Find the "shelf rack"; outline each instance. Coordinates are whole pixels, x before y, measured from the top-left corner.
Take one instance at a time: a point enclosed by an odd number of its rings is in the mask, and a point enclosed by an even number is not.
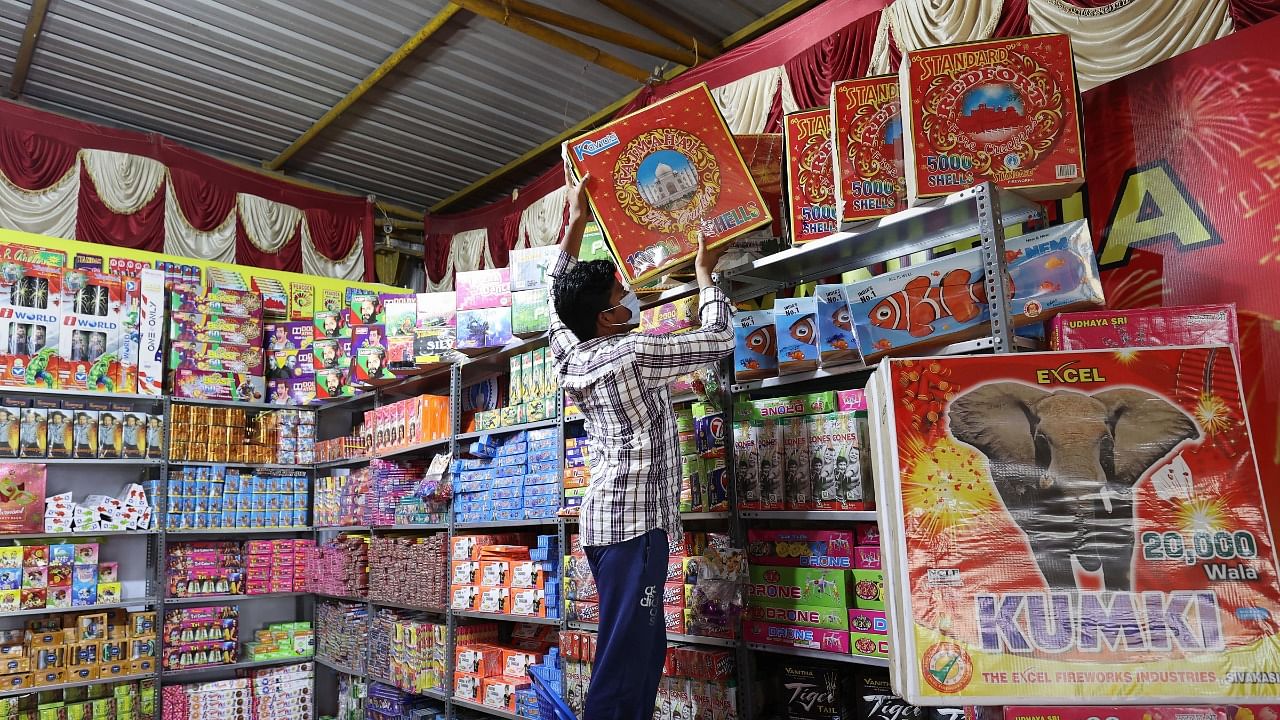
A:
[[[74,613],[126,608],[144,608],[156,605],[156,597],[129,598],[118,602],[106,603],[60,608],[36,608],[5,612],[5,617],[14,617]]]
[[[280,658],[252,661],[244,660],[228,664],[212,665],[190,668],[167,670],[161,669],[160,674],[162,679],[168,677],[180,677],[259,668],[308,663],[315,661],[314,656],[300,656],[298,657]]]
[[[95,679],[71,682],[27,688],[6,690],[0,691],[0,698],[6,698],[42,692],[62,690],[86,687],[102,684],[115,683],[121,683],[140,680],[153,679],[159,677],[157,672],[123,675],[103,679]]]

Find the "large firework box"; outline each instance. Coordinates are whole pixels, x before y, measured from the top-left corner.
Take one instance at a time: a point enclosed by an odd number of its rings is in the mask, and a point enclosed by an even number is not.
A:
[[[411,337],[417,326],[417,295],[412,294],[380,294],[380,301],[382,309],[383,324],[387,337]]]
[[[263,326],[259,317],[246,318],[235,316],[224,316],[216,314],[175,313],[170,314],[169,337],[172,342],[227,342],[248,345],[259,345],[263,338]],[[282,327],[287,323],[275,323],[267,327]],[[310,322],[300,323],[311,327]]]
[[[217,372],[183,369],[178,369],[171,373],[172,392],[174,397],[194,399],[262,402],[265,396],[265,378],[258,376],[232,372]]]
[[[509,268],[492,269],[460,272],[456,273],[455,286],[456,311],[460,311],[494,308],[506,308],[511,306],[511,283]]]
[[[377,324],[382,323],[382,309],[379,293],[369,290],[353,288],[348,288],[346,295],[346,305],[345,312],[348,324],[353,328],[357,326]]]
[[[530,336],[544,332],[548,329],[550,320],[550,307],[547,287],[513,292],[511,310],[512,334],[518,336]]]
[[[46,494],[46,466],[38,463],[0,463],[0,533],[23,533],[40,532],[43,528],[44,509]]]
[[[776,696],[787,699],[785,718],[789,720],[852,720],[851,695],[848,690],[847,674],[836,665],[786,660],[780,663],[776,677]],[[901,720],[914,720],[909,717]]]
[[[776,352],[777,336],[772,310],[758,310],[756,311],[740,311],[734,314],[733,319],[735,341],[734,356],[734,367],[735,379],[742,381],[759,379],[777,374],[778,357]]]
[[[773,312],[777,345],[778,373],[784,374],[817,370],[818,362],[817,329],[817,299],[811,296],[776,300]]]
[[[783,423],[781,419],[770,419],[750,422],[750,430],[755,438],[758,451],[758,472],[759,508],[765,510],[781,510],[785,508],[785,485]]]
[[[168,368],[173,369],[183,368],[197,370],[234,372],[258,375],[263,374],[264,362],[262,347],[229,343],[172,342],[169,347]]]
[[[739,149],[705,84],[700,84],[564,143],[561,152],[576,178],[592,174],[586,190],[593,212],[625,278],[632,286],[668,272],[693,259],[700,236],[712,248],[772,222],[769,210],[755,185]]]
[[[840,228],[837,221],[832,163],[831,122],[830,111],[826,107],[789,113],[784,119],[785,159],[787,171],[787,198],[789,213],[790,238],[793,244],[801,244],[829,236]]]
[[[749,562],[759,565],[853,569],[854,534],[850,531],[807,529],[752,529],[748,530],[747,554]]]
[[[741,509],[756,509],[760,508],[759,459],[758,437],[752,430],[751,422],[738,421],[731,424],[734,443],[735,480],[738,485],[737,504]],[[696,456],[690,456],[696,462],[701,459]]]
[[[935,259],[923,264],[850,284],[846,288],[859,348],[868,362],[888,354],[962,341],[989,332],[990,315],[983,275],[981,250],[976,248]],[[1103,305],[1103,292],[1087,222],[1082,220],[1016,237],[1005,242],[1011,296],[1009,302],[1010,317],[1015,327],[1045,321],[1058,313]]]
[[[1038,201],[1070,197],[1084,183],[1084,158],[1076,79],[1070,38],[1065,33],[997,39],[921,49],[906,53],[899,70],[907,193],[911,203],[960,191],[987,180]]]
[[[458,350],[473,351],[501,347],[512,340],[511,315],[511,307],[494,307],[485,309],[464,310],[459,312],[455,343]]]
[[[642,333],[658,335],[671,334],[696,329],[701,325],[699,313],[701,300],[699,295],[693,295],[641,310],[640,329]]]
[[[557,244],[537,247],[512,249],[509,254],[510,288],[513,292],[546,287],[550,285],[547,274],[559,256],[560,250]]]
[[[175,283],[170,286],[169,311],[176,313],[188,313],[262,319],[262,297],[257,291],[222,288],[206,288],[196,285]]]
[[[809,470],[810,466],[808,424],[805,418],[801,416],[781,418],[784,462],[784,503],[787,510],[809,509],[813,504],[812,485]]]
[[[807,394],[758,399],[747,402],[740,402],[735,405],[735,420],[754,420],[789,417],[834,412],[837,408],[837,397],[834,391],[822,391]]]
[[[1061,314],[1052,319],[1050,326],[1050,347],[1055,350],[1067,350],[1219,344],[1239,345],[1237,318],[1234,304],[1115,310],[1101,310]]]
[[[138,271],[122,275],[124,294],[124,301],[120,339],[119,371],[114,392],[133,394],[138,392],[139,373],[142,361],[141,340],[142,333],[141,316],[143,278]]]
[[[3,385],[54,388],[59,386],[59,356],[62,315],[62,286],[63,272],[60,268],[7,259],[0,267],[0,366],[3,370]],[[28,371],[34,360],[35,368]]]
[[[914,705],[1041,703],[1221,703],[1274,697],[1269,687],[1230,680],[1273,672],[1280,647],[1280,629],[1260,619],[1273,616],[1280,604],[1275,547],[1270,535],[1234,351],[1230,345],[1025,354],[884,361],[869,384],[887,608],[894,639],[891,655],[895,689]],[[1063,431],[1086,447],[1084,465],[1105,463],[1106,482],[1053,478],[1052,470],[1069,464]],[[914,375],[928,373],[944,411],[933,421],[895,390]],[[1026,446],[1012,440],[1030,435]]]
[[[855,335],[853,329],[852,316],[848,303],[845,286],[841,284],[819,284],[815,288],[818,340],[819,364],[825,368],[855,361],[860,358]]]
[[[58,344],[60,356],[58,374],[59,386],[67,389],[121,391],[125,380],[122,372],[121,349],[124,330],[125,283],[122,277],[92,270],[65,270],[62,283],[62,328]]]
[[[1075,706],[1061,705],[1037,706],[971,707],[967,716],[971,720],[1093,720],[1103,718],[1110,720],[1151,720],[1158,717],[1167,720],[1228,720],[1229,716],[1221,709],[1208,706],[1168,706],[1139,704],[1119,706]]]
[[[833,412],[806,417],[810,456],[809,471],[813,506],[818,509],[833,510],[867,510],[871,494],[869,486],[869,460],[861,450],[867,431],[865,413]]]
[[[750,566],[750,582],[747,587],[747,603],[783,607],[802,605],[820,607],[846,608],[851,606],[849,591],[849,571],[831,568],[815,568],[754,565]]]
[[[844,631],[849,632],[849,619],[847,610],[840,608],[798,605],[782,607],[760,604],[748,604],[744,609],[744,619],[774,624]]]
[[[850,655],[849,633],[845,631],[773,623],[751,620],[743,620],[742,625],[745,640],[750,643],[766,644],[829,652],[835,654]]]
[[[841,222],[853,222],[879,218],[905,208],[906,188],[899,80],[895,75],[880,75],[837,82],[831,86],[832,167],[834,176],[837,216]]]
[[[456,327],[456,292],[442,292],[420,293],[416,294],[417,308],[417,328],[423,328],[442,326]]]
[[[261,336],[262,342],[269,351],[304,350],[311,348],[315,338],[315,327],[310,321],[290,321],[292,322],[269,323],[264,326],[264,331]],[[251,341],[250,344],[257,344]]]

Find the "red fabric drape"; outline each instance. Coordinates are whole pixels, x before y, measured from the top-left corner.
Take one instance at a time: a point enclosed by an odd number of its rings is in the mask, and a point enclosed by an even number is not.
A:
[[[242,221],[237,215],[236,226],[236,264],[300,273],[302,272],[301,251],[301,223],[300,221],[292,236],[275,255],[258,249],[249,239]]]
[[[196,229],[205,232],[211,231],[222,225],[230,214],[235,209],[236,199],[234,192],[225,187],[214,184],[202,175],[179,168],[171,168],[169,175],[178,206],[188,223]]]
[[[1280,15],[1280,0],[1230,0],[1229,11],[1237,30],[1252,26],[1263,21]]]
[[[500,232],[496,234],[491,233],[488,238],[489,249],[495,268],[507,267],[509,263],[509,254],[519,240],[519,227],[522,213],[512,212],[503,217],[500,226]]]
[[[82,166],[80,170],[80,184],[77,212],[76,239],[87,242],[94,242],[150,252],[162,253],[164,249],[164,222],[165,188],[162,182],[151,201],[132,214],[116,214],[100,198],[96,187],[87,169]]]
[[[349,216],[339,216],[323,209],[307,209],[304,213],[312,241],[317,251],[324,257],[332,261],[338,261],[347,257],[356,245],[362,229],[360,218]]]
[[[1031,34],[1029,14],[1027,7],[1027,0],[1005,0],[1000,20],[994,32],[994,37],[1014,37]]]
[[[448,261],[452,238],[452,234],[442,233],[424,234],[424,268],[428,277],[432,282],[437,283],[443,279],[448,266]]]
[[[0,127],[0,171],[16,186],[31,191],[47,188],[63,178],[74,166],[78,153],[75,147],[29,130]]]
[[[831,84],[837,81],[863,77],[867,75],[872,53],[880,23],[880,13],[875,12],[861,18],[786,61],[785,66],[792,93],[800,109],[820,107],[828,104]]]

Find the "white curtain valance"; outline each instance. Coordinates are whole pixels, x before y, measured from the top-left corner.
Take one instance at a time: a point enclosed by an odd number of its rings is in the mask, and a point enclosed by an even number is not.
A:
[[[183,212],[170,180],[166,179],[167,188],[165,206],[165,238],[164,253],[174,255],[230,263],[235,263],[236,247],[236,209],[232,208],[225,220],[212,230],[202,231],[193,227]]]
[[[33,191],[24,189],[12,183],[0,172],[0,226],[25,232],[69,239],[74,239],[77,224],[80,183],[80,163],[78,160],[63,177],[48,187]]]
[[[133,154],[102,150],[82,149],[78,155],[94,185],[98,196],[113,213],[124,215],[135,213],[152,201],[164,183],[167,176],[167,168],[156,160]]]
[[[781,67],[773,67],[755,73],[711,90],[712,95],[722,113],[731,132],[735,134],[756,134],[764,132],[783,74]]]
[[[237,194],[237,207],[248,238],[259,250],[275,254],[289,241],[293,238],[303,217],[302,211],[294,207],[248,194]]]
[[[516,248],[535,247],[549,245],[558,241],[564,222],[564,214],[567,203],[567,189],[562,186],[535,201],[521,213]]]
[[[336,261],[331,260],[323,255],[315,248],[306,219],[302,223],[302,271],[306,274],[346,279],[356,281],[363,280],[365,270],[363,232],[359,233],[353,246],[346,257]]]

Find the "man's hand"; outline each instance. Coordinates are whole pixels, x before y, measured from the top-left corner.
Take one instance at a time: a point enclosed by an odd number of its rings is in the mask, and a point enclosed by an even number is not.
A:
[[[579,181],[574,181],[571,171],[566,163],[565,173],[567,202],[569,210],[568,225],[564,232],[564,236],[560,244],[560,249],[572,258],[577,259],[580,254],[581,243],[585,227],[587,202],[586,191],[587,182],[592,178],[589,173],[585,175]]]
[[[705,236],[700,236],[697,253],[694,263],[697,281],[700,288],[705,288],[713,286],[712,276],[715,266],[731,245],[727,242],[715,248],[707,248]]]

